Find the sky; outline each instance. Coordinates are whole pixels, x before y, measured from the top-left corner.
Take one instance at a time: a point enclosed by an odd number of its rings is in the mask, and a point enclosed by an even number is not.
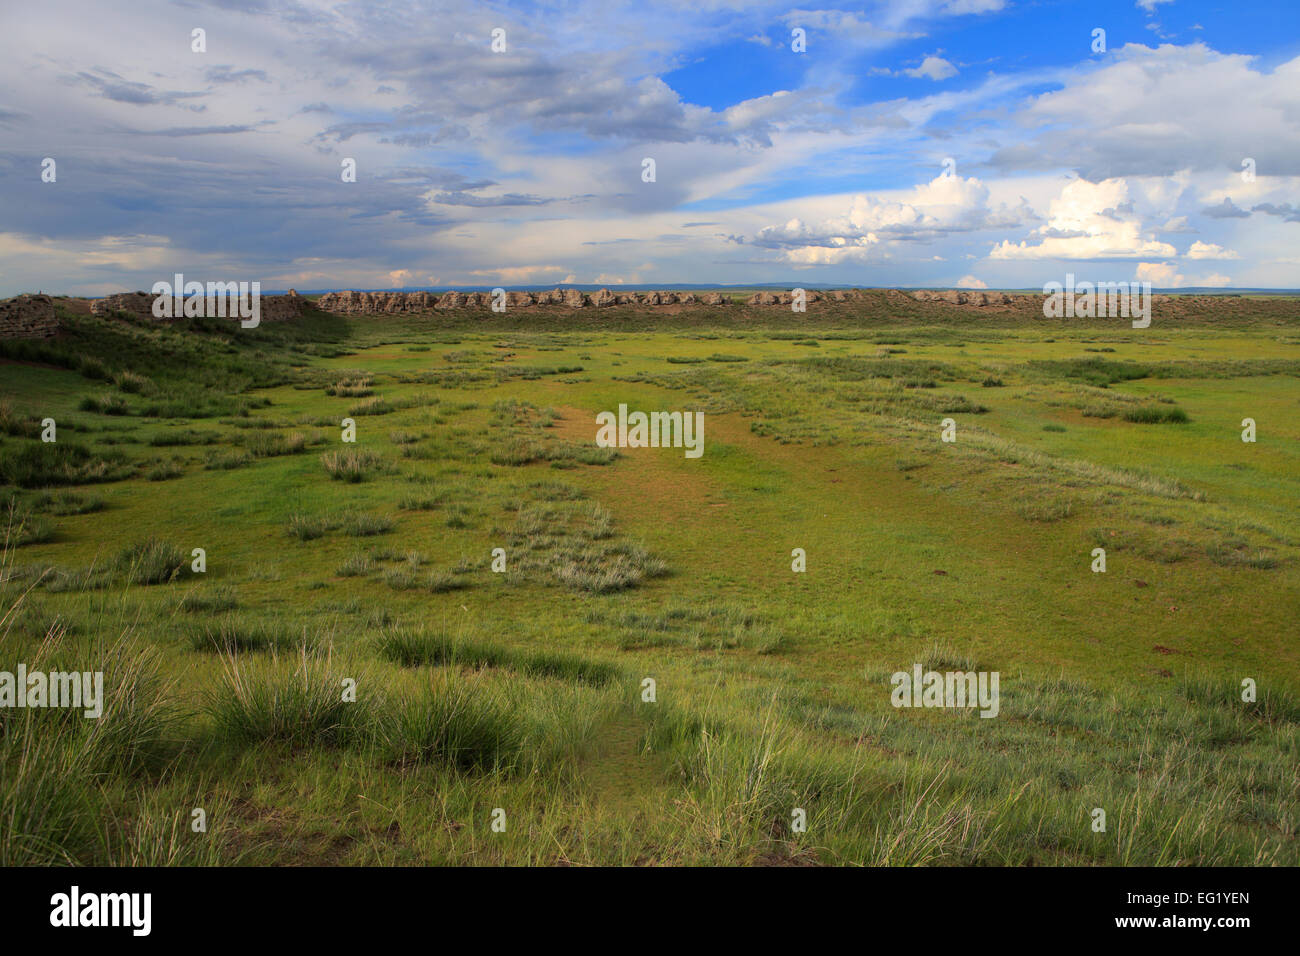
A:
[[[40,291],[87,296],[145,288],[179,273],[200,281],[260,281],[264,290],[704,283],[1038,289],[1051,280],[1150,281],[1157,287],[1300,288],[1300,6],[1176,0],[894,0],[843,5],[689,0],[481,3],[236,0],[0,0],[0,295]]]

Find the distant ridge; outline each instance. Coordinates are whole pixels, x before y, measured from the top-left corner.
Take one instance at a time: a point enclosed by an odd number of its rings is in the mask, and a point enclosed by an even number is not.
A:
[[[313,296],[340,291],[408,293],[413,292],[443,293],[449,291],[466,292],[489,291],[494,288],[501,288],[508,292],[538,292],[556,289],[573,289],[584,292],[593,292],[604,288],[614,292],[640,292],[653,290],[676,291],[733,291],[768,289],[789,290],[795,288],[822,291],[840,289],[891,290],[909,292],[924,290],[938,291],[997,292],[1043,295],[1042,288],[993,287],[976,289],[964,287],[932,285],[906,286],[853,285],[846,283],[772,283],[728,284],[644,283],[619,285],[550,283],[522,285],[502,285],[487,283],[474,285],[414,286],[386,287],[344,286],[297,290],[299,295]],[[1259,295],[1300,296],[1300,289],[1286,288],[1186,287],[1168,288],[1152,287],[1153,294],[1182,295]],[[288,290],[264,290],[262,295],[285,294]]]

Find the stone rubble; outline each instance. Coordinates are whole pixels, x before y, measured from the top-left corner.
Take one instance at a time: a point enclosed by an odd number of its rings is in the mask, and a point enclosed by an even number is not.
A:
[[[729,306],[734,303],[730,296],[718,291],[698,292],[649,291],[641,293],[615,292],[605,287],[589,294],[574,289],[556,289],[534,293],[512,291],[506,293],[507,309],[527,308],[535,306],[559,306],[571,309],[623,306]],[[341,314],[404,314],[425,312],[431,309],[441,310],[491,307],[492,295],[486,292],[465,293],[453,290],[436,296],[426,293],[340,291],[323,294],[315,304],[319,310]],[[747,305],[791,305],[792,292],[757,292],[746,300]],[[806,302],[811,303],[830,300],[842,302],[858,296],[857,291],[836,290],[826,293],[811,290],[806,293]]]
[[[157,296],[142,291],[115,294],[91,301],[90,313],[100,316],[109,316],[118,311],[128,312],[142,318],[163,322],[172,320],[166,318],[156,319],[153,314],[153,304]],[[304,300],[292,289],[285,295],[260,295],[259,312],[259,321],[283,321],[301,316]],[[218,300],[214,298],[205,302],[205,315],[214,315],[218,313]],[[237,319],[239,314],[229,315],[235,304],[228,299],[226,305],[228,318]]]
[[[0,302],[0,338],[48,338],[58,333],[59,326],[52,297],[41,294],[23,294]]]

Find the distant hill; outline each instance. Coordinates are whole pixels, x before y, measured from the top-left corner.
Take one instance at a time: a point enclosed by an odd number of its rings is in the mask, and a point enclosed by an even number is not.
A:
[[[844,283],[804,283],[723,284],[649,283],[623,285],[550,283],[521,285],[504,285],[488,284],[468,285],[380,287],[345,286],[297,290],[300,295],[312,296],[345,290],[373,292],[426,292],[430,293],[484,291],[494,288],[520,292],[537,292],[559,288],[591,292],[604,288],[617,292],[640,292],[652,290],[677,291],[719,291],[733,293],[771,289],[787,290],[797,288],[819,291],[844,288],[889,289],[907,292],[921,290],[991,291],[1042,295],[1042,288],[994,287],[976,290],[947,286],[928,285],[914,286],[855,286]],[[1300,296],[1300,289],[1182,287],[1176,288],[1153,287],[1153,293],[1175,295],[1214,295],[1233,296],[1252,295]],[[263,288],[262,295],[283,294],[289,290],[275,290]]]

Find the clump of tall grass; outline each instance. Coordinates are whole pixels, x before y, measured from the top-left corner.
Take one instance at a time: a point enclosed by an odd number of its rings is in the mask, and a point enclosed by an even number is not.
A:
[[[397,628],[383,632],[378,642],[378,652],[385,658],[406,667],[425,666],[458,666],[474,668],[503,668],[535,676],[554,677],[574,682],[599,686],[613,682],[621,676],[620,670],[613,665],[559,652],[512,648],[423,629]]]
[[[1300,697],[1284,688],[1275,686],[1259,689],[1255,701],[1245,702],[1242,698],[1242,685],[1236,680],[1189,674],[1180,680],[1176,689],[1187,700],[1200,709],[1214,709],[1226,713],[1234,719],[1244,718],[1261,721],[1266,724],[1287,725],[1300,725]]]
[[[545,452],[543,446],[539,443],[532,442],[524,438],[514,438],[502,446],[493,450],[488,458],[493,464],[519,467],[541,460]]]
[[[354,577],[367,575],[375,569],[376,563],[372,558],[364,554],[354,554],[345,560],[335,572],[341,577]]]
[[[43,570],[41,579],[44,589],[50,593],[66,593],[92,591],[108,588],[114,583],[112,567],[97,566],[93,564],[83,568],[67,568],[59,566],[53,566]]]
[[[274,652],[283,653],[305,649],[311,651],[317,647],[318,639],[305,629],[299,630],[276,623],[251,622],[232,617],[228,617],[213,624],[202,625],[191,629],[188,636],[192,650],[232,655],[251,652]]]
[[[586,537],[593,541],[608,539],[614,535],[614,521],[612,513],[606,508],[598,504],[594,504],[590,512],[590,523],[584,531]]]
[[[306,450],[307,438],[303,433],[295,432],[284,434],[278,432],[254,431],[240,437],[240,444],[255,457],[271,457],[298,454]]]
[[[1156,404],[1145,404],[1126,409],[1123,413],[1123,419],[1130,422],[1144,424],[1177,423],[1185,423],[1190,420],[1187,414],[1181,407]]]
[[[112,381],[113,373],[107,364],[94,356],[78,355],[72,366],[82,377],[100,381]]]
[[[582,464],[602,466],[609,465],[621,456],[620,452],[614,448],[570,444],[566,443],[561,454],[550,455],[553,464],[564,464],[572,461]]]
[[[185,595],[177,604],[178,610],[188,613],[197,613],[210,614],[232,610],[238,607],[239,603],[237,595],[234,589],[228,586],[222,586],[207,592],[196,592]]]
[[[402,591],[411,590],[419,586],[419,580],[414,570],[408,567],[394,567],[386,569],[383,575],[383,580],[385,584],[394,590]]]
[[[25,416],[18,413],[9,401],[0,401],[0,434],[10,435],[18,437],[35,438],[40,437],[41,427],[39,418],[35,416]]]
[[[368,696],[359,695],[355,701],[346,700],[341,684],[345,675],[359,680],[360,674],[338,674],[331,657],[302,647],[291,663],[274,655],[268,660],[222,658],[224,671],[220,685],[208,695],[205,706],[220,739],[237,744],[283,743],[293,747],[314,746],[343,746],[363,740],[371,712]]]
[[[753,734],[729,726],[707,713],[702,715],[677,708],[658,710],[646,739],[647,749],[667,755],[689,787],[677,808],[682,829],[709,846],[712,858],[734,863],[752,862],[789,823],[791,808],[810,805],[782,764],[782,754],[792,746],[789,731],[776,717],[775,708],[769,707],[761,726]]]
[[[618,646],[624,650],[663,646],[692,647],[698,650],[726,650],[744,648],[761,655],[781,653],[793,645],[790,636],[780,625],[773,623],[753,608],[734,604],[719,603],[689,606],[668,606],[653,614],[632,611],[616,614],[592,607],[586,621],[609,626],[621,632],[617,638]]]
[[[352,483],[361,482],[380,470],[383,463],[383,458],[373,451],[361,449],[346,449],[325,453],[321,458],[322,465],[331,478]]]
[[[351,514],[344,520],[343,527],[347,534],[354,537],[368,537],[387,533],[393,529],[395,522],[387,516],[364,513]]]
[[[134,394],[144,394],[154,390],[154,383],[147,377],[127,369],[114,374],[113,382],[121,391]]]
[[[214,450],[206,456],[204,466],[205,470],[235,470],[251,463],[253,459],[251,455],[245,451],[240,450],[226,453]]]
[[[360,398],[369,396],[373,394],[373,380],[369,375],[342,379],[338,382],[326,387],[325,391],[328,396]]]
[[[978,671],[985,670],[975,658],[946,641],[932,642],[916,659],[926,671]]]
[[[431,593],[444,593],[470,588],[471,584],[467,580],[452,573],[436,571],[430,574],[426,581],[425,587]]]
[[[114,416],[120,416],[128,414],[129,410],[127,403],[122,396],[113,394],[96,394],[83,396],[78,406],[79,410]]]
[[[609,593],[635,587],[645,580],[667,574],[668,567],[665,561],[649,554],[644,548],[634,544],[621,543],[602,547],[568,548],[560,550],[555,557],[559,560],[553,572],[558,580],[571,587],[596,593]]]
[[[220,440],[220,433],[212,430],[181,429],[174,431],[167,431],[155,434],[150,437],[148,444],[154,447],[164,447],[212,444]]]
[[[524,759],[528,733],[514,700],[501,688],[451,675],[445,675],[412,697],[388,708],[377,718],[373,731],[373,743],[380,755],[399,765],[434,762],[466,770],[508,773],[517,770]]]
[[[399,509],[411,511],[429,511],[437,508],[445,496],[433,496],[409,495],[402,498],[398,504]]]
[[[867,853],[866,864],[877,866],[920,866],[946,864],[972,865],[991,858],[1006,818],[1028,788],[1028,784],[1007,792],[994,807],[977,808],[972,794],[951,791],[951,764],[941,765],[931,774],[928,760],[903,777],[889,819],[876,826]]]
[[[151,481],[167,481],[184,475],[184,469],[175,461],[160,461],[153,464],[145,473],[145,477]]]
[[[240,413],[240,417],[220,419],[220,424],[236,428],[242,431],[255,430],[268,430],[286,428],[290,423],[285,420],[262,416],[256,417],[250,416],[248,408],[243,408]]]
[[[554,467],[571,467],[576,464],[608,465],[620,456],[617,449],[583,445],[560,441],[534,441],[522,436],[515,436],[493,450],[488,459],[494,464],[518,467],[547,460]]]
[[[120,453],[96,453],[77,443],[61,441],[56,443],[34,442],[21,444],[16,450],[6,447],[4,455],[0,455],[0,481],[23,488],[38,488],[61,485],[76,485],[120,480],[130,475],[132,470]]]
[[[4,539],[7,544],[12,547],[49,542],[55,538],[56,532],[54,524],[45,518],[31,513],[27,508],[20,506],[16,498],[10,498],[5,516],[7,520]]]
[[[395,406],[380,396],[374,396],[363,401],[353,404],[349,409],[349,415],[354,417],[389,414],[395,410]]]
[[[101,781],[161,768],[174,751],[184,714],[167,698],[171,686],[159,677],[156,653],[123,638],[95,649],[93,663],[79,662],[75,670],[103,671],[102,715],[88,720],[83,710],[71,708],[5,708],[0,711],[0,796],[0,866],[69,865],[115,862],[120,851],[113,832],[103,824],[113,816]],[[25,663],[34,671],[73,671],[60,650],[63,633],[54,627]],[[16,663],[6,660],[3,667],[12,671]]]
[[[30,507],[35,511],[61,516],[79,515],[100,511],[104,505],[102,498],[71,491],[64,491],[59,493],[41,492],[30,499]]]
[[[124,574],[130,583],[140,585],[171,583],[187,571],[188,557],[179,547],[153,537],[127,547],[118,554],[115,564],[116,569]]]
[[[335,522],[326,517],[295,512],[291,514],[285,526],[285,534],[300,541],[310,541],[321,537],[336,526]]]
[[[114,866],[127,867],[208,866],[224,864],[238,865],[244,853],[228,847],[225,835],[219,832],[197,836],[191,830],[193,820],[189,806],[198,803],[197,794],[177,808],[175,786],[160,793],[150,781],[137,787],[132,801],[137,809],[129,820],[113,818],[107,839],[109,845],[108,859]],[[229,809],[223,796],[208,793],[203,796],[204,809],[216,819],[228,818]]]

